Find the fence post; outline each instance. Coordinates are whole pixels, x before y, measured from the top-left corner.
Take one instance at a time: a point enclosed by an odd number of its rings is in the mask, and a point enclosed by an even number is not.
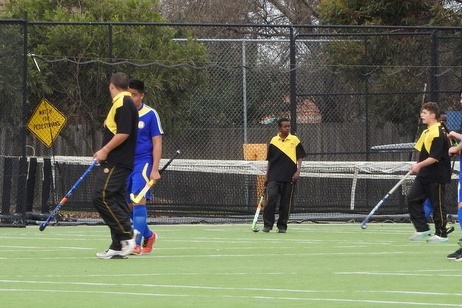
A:
[[[289,74],[290,88],[290,101],[291,133],[296,134],[297,128],[297,118],[296,107],[297,103],[296,74],[296,49],[294,29],[291,25],[290,30],[290,45],[289,43],[290,51],[290,70]]]

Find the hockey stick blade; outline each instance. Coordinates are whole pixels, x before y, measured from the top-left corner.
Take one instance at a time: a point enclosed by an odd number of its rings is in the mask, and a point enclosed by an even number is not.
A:
[[[264,198],[265,193],[266,191],[266,187],[265,189],[261,196],[260,197],[257,207],[257,209],[252,222],[251,230],[254,232],[259,232],[259,230],[256,226],[260,212],[261,211]]]
[[[135,203],[137,203],[141,201],[149,190],[155,183],[155,181],[154,180],[150,180],[144,187],[136,196],[132,193],[130,195],[131,200]]]
[[[130,194],[130,198],[135,204],[141,201],[152,186],[156,183],[152,178],[149,182],[147,182],[143,189],[136,196],[132,193]],[[181,152],[180,150],[177,150],[173,156],[162,168],[158,173],[162,174],[172,162]]]

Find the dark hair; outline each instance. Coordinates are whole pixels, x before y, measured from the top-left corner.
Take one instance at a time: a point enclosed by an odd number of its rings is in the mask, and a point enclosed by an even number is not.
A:
[[[111,76],[110,83],[111,83],[118,88],[126,90],[127,88],[128,90],[129,82],[129,76],[126,74],[122,72],[116,72],[118,73],[113,73]]]
[[[136,79],[130,79],[129,82],[129,88],[134,89],[140,92],[140,93],[144,93],[145,91],[145,89],[144,82],[140,80]]]
[[[422,109],[424,109],[428,110],[436,115],[437,119],[438,118],[440,114],[440,110],[438,104],[434,102],[427,102],[422,105]]]
[[[291,121],[287,118],[280,118],[277,123],[278,123],[278,127],[281,127],[283,121],[284,122],[289,122]]]

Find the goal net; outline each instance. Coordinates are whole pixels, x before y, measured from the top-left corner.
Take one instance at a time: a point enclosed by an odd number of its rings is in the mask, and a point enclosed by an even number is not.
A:
[[[250,222],[254,215],[259,196],[262,192],[266,167],[266,161],[175,159],[163,174],[161,179],[152,189],[153,199],[148,202],[149,222],[154,223],[202,223]],[[294,205],[290,218],[291,222],[314,221],[360,221],[403,176],[409,169],[411,162],[367,161],[346,162],[342,161],[304,161],[302,165],[301,178],[297,185]],[[0,180],[2,209],[0,220],[1,225],[13,225],[36,224],[45,219],[58,202],[70,189],[92,162],[92,157],[56,156],[52,158],[29,157],[27,161],[27,182],[21,183],[19,175],[20,157],[1,157],[0,162],[0,172],[4,175]],[[62,209],[55,223],[62,224],[72,223],[89,224],[102,223],[91,202],[95,172],[93,170],[74,192]],[[408,219],[406,200],[408,189],[414,178],[413,175],[391,195],[372,219],[400,221]],[[457,211],[457,179],[460,168],[459,163],[455,161],[452,179],[446,190],[446,203],[449,214],[454,215]],[[26,194],[25,204],[18,204],[19,194]],[[168,159],[162,159],[161,166],[166,163]]]

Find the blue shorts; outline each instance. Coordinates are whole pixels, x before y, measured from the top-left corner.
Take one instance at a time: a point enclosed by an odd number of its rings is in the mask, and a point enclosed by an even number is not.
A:
[[[145,162],[141,163],[135,163],[133,170],[127,179],[127,201],[131,203],[129,195],[132,193],[136,195],[143,189],[149,180],[149,176],[151,172],[152,168],[152,164],[146,163]],[[146,199],[149,200],[151,199],[151,193],[149,189],[145,196]]]

